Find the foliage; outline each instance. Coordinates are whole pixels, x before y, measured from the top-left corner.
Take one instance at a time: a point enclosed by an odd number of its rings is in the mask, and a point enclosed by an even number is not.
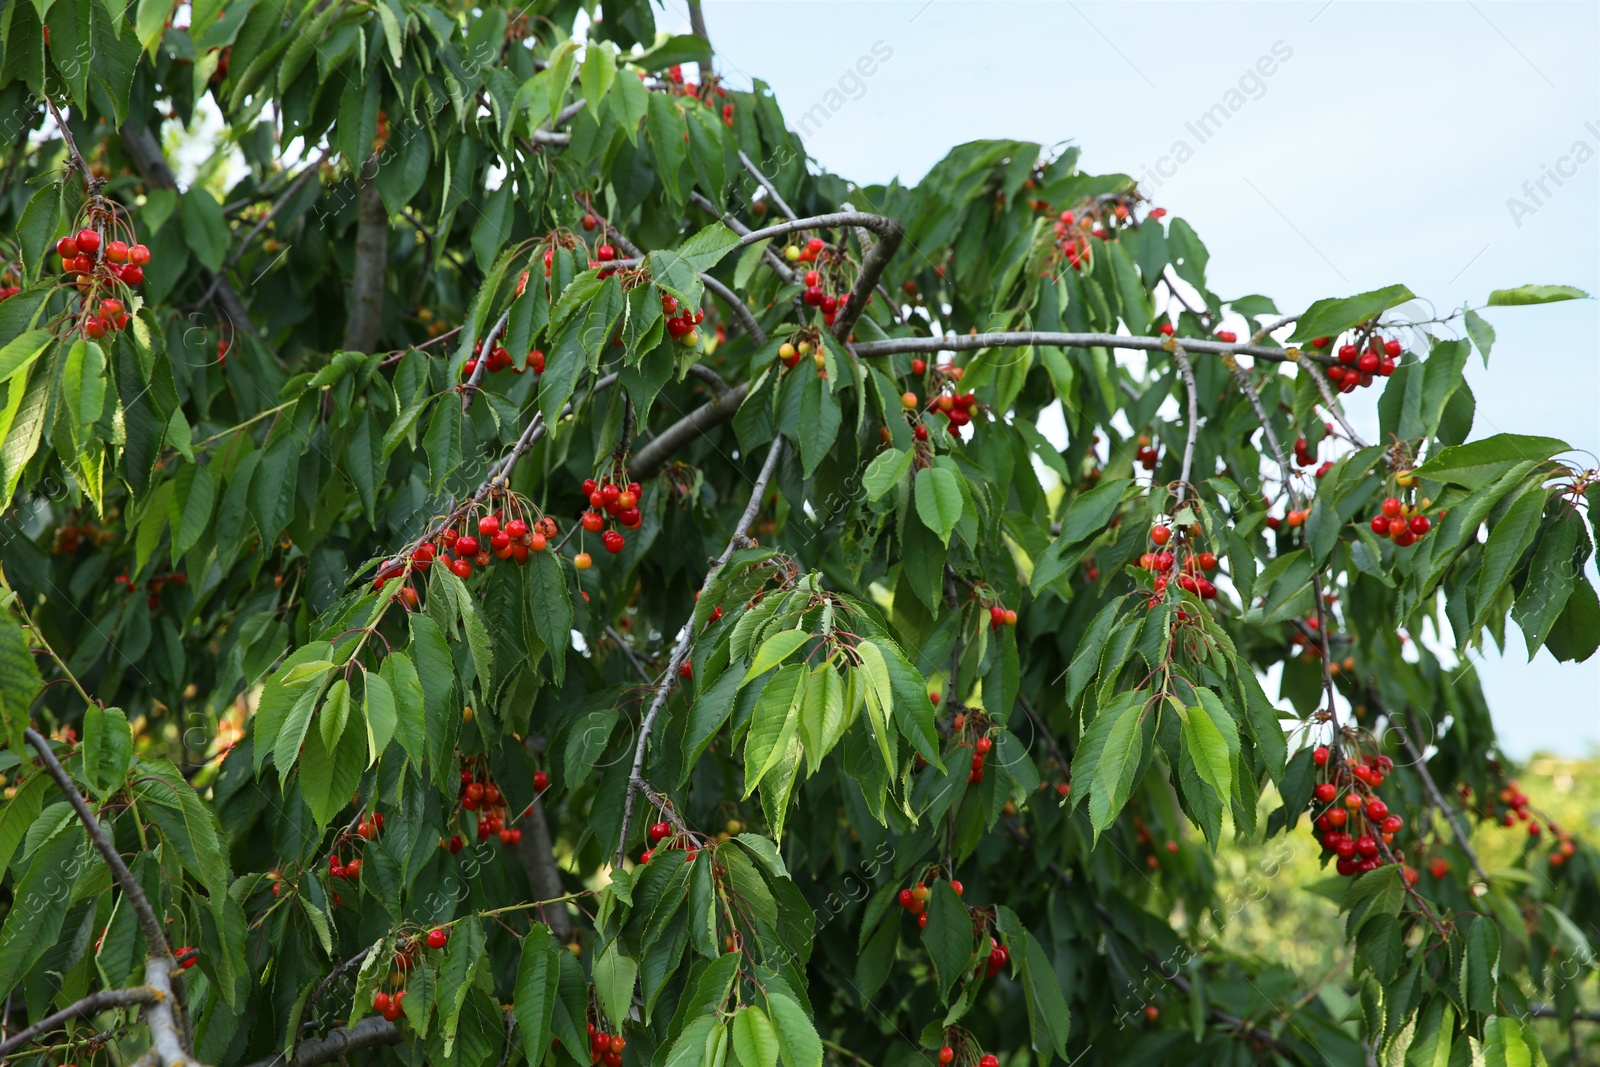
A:
[[[1415,324],[1404,286],[1318,301],[1291,323],[1267,297],[1213,293],[1199,236],[1143,201],[1131,180],[1019,141],[959,145],[917,185],[859,186],[811,167],[770,91],[720,85],[703,36],[661,38],[644,0],[618,0],[569,40],[580,4],[456,7],[413,0],[200,3],[175,27],[170,4],[58,0],[6,8],[0,112],[12,117],[0,197],[12,294],[0,302],[4,605],[0,628],[5,916],[0,945],[7,1034],[72,1009],[14,1040],[19,1062],[324,1063],[338,1056],[415,1063],[904,1064],[949,1046],[961,1067],[990,1052],[1010,1062],[1542,1063],[1536,1017],[1571,1018],[1595,973],[1600,858],[1512,783],[1467,653],[1518,625],[1528,650],[1583,661],[1600,645],[1600,602],[1586,575],[1600,485],[1547,436],[1471,437],[1475,402],[1462,367],[1495,338],[1479,308]],[[1311,850],[1346,877],[1272,888],[1334,898],[1353,965],[1332,980],[1218,947],[1228,896],[1212,857],[1228,839]],[[180,189],[158,147],[164,122],[193,123],[202,106],[221,112],[231,185]],[[1502,819],[1538,830],[1540,865],[1479,870],[1467,824]],[[1344,424],[1336,393],[1379,387],[1383,443],[1366,445]],[[1485,307],[1585,297],[1569,287],[1528,285],[1493,292]],[[1061,450],[1035,428],[1056,404],[1068,430]]]

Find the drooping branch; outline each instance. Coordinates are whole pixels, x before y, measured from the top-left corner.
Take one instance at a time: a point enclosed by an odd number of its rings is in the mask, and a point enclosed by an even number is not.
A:
[[[856,344],[852,351],[861,358],[907,353],[959,352],[995,347],[1041,346],[1050,347],[1104,347],[1151,351],[1166,350],[1168,338],[1100,333],[1016,332],[897,338]],[[1211,340],[1185,338],[1183,344],[1187,352],[1221,356],[1235,354],[1275,362],[1291,362],[1298,350],[1234,344]]]
[[[377,159],[374,155],[364,163],[358,176],[357,209],[358,218],[353,269],[348,297],[347,321],[343,347],[348,350],[370,352],[375,349],[382,323],[385,286],[388,272],[388,244],[389,228],[388,211],[379,192],[376,180]]]
[[[734,417],[748,390],[748,384],[741,383],[714,397],[710,400],[661,432],[635,454],[629,469],[642,482],[657,473],[670,457],[690,441],[714,427]]]
[[[174,962],[163,925],[143,890],[83,796],[55,756],[47,740],[31,727],[25,730],[24,737],[37,753],[46,770],[67,798],[133,909],[146,942],[148,954],[145,967],[145,985],[148,996],[143,1017],[150,1034],[152,1051],[161,1067],[180,1067],[194,1062],[188,1058],[183,1030],[174,1008],[172,973]]]
[[[642,774],[650,736],[656,720],[665,706],[688,654],[693,637],[693,612],[683,624],[663,675],[657,684],[647,713],[641,724],[630,773],[621,829],[616,850],[616,863],[620,866],[624,859],[637,793],[650,789]],[[784,437],[774,438],[763,465],[754,483],[749,500],[724,550],[708,571],[700,587],[702,592],[744,543],[749,529],[760,509],[764,495],[783,451]]]
[[[40,761],[72,806],[132,907],[153,958],[157,953],[170,964],[171,956],[163,925],[143,890],[80,791],[57,759],[47,740],[30,726],[24,733],[24,737],[37,753]]]

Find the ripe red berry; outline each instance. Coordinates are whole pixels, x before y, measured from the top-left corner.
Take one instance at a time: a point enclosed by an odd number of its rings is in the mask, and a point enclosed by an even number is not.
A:
[[[616,251],[614,247],[608,244],[601,244],[596,249],[596,258],[603,262],[608,262],[616,259]]]
[[[457,558],[451,561],[449,566],[452,573],[458,577],[464,579],[470,576],[472,569],[472,564],[470,560]]]
[[[540,770],[535,772],[533,776],[533,782],[536,792],[541,793],[547,790],[549,785],[548,774],[544,771]]]
[[[994,1054],[986,1054],[979,1060],[979,1067],[999,1067],[999,1060]]]
[[[980,755],[986,755],[991,751],[993,744],[992,738],[985,736],[977,739],[974,746],[976,751]]]
[[[57,254],[64,260],[71,260],[77,257],[79,253],[79,249],[73,237],[69,236],[59,239],[56,245]]]
[[[1169,527],[1159,524],[1152,527],[1150,534],[1150,538],[1153,543],[1159,546],[1164,546],[1169,542],[1171,535],[1171,531]]]
[[[449,932],[443,928],[435,928],[427,934],[426,940],[429,948],[437,950],[445,947],[448,942],[449,936]]]
[[[1328,763],[1330,755],[1329,749],[1325,746],[1319,746],[1313,752],[1312,759],[1319,766],[1324,766]]]
[[[1403,351],[1403,347],[1399,341],[1394,339],[1390,339],[1384,342],[1383,349],[1386,356],[1393,358],[1398,358]]]
[[[606,550],[613,554],[619,553],[625,546],[625,540],[622,534],[615,530],[606,530],[602,536],[602,543]]]
[[[1421,536],[1427,533],[1431,528],[1431,521],[1424,515],[1420,514],[1412,517],[1409,524],[1409,528],[1412,534],[1416,536]]]
[[[944,1046],[939,1050],[938,1057],[940,1064],[946,1065],[952,1062],[955,1054],[953,1049],[948,1046]]]
[[[115,264],[122,264],[128,260],[129,252],[129,246],[121,240],[113,240],[106,245],[105,258]]]
[[[1400,500],[1394,497],[1388,497],[1382,502],[1381,509],[1383,515],[1389,518],[1393,518],[1400,515],[1402,510],[1402,504]]]
[[[1324,782],[1317,785],[1315,792],[1318,801],[1324,803],[1328,803],[1334,800],[1337,795],[1337,787],[1331,783]]]
[[[1373,533],[1379,536],[1388,536],[1389,526],[1389,522],[1388,518],[1381,514],[1374,517],[1371,521],[1370,526]]]
[[[461,557],[469,557],[477,554],[480,546],[476,538],[469,535],[464,535],[457,538],[452,549],[454,555]]]
[[[128,256],[129,263],[141,267],[148,264],[151,259],[150,249],[142,244],[135,244],[129,249]]]

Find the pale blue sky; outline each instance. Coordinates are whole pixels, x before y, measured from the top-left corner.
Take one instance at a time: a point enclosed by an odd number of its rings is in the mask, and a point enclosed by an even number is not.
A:
[[[1530,282],[1571,284],[1600,293],[1600,4],[1399,3],[1147,4],[707,0],[706,19],[725,77],[744,88],[752,75],[771,83],[791,123],[842,84],[844,103],[809,130],[807,149],[825,167],[859,182],[916,181],[952,146],[976,138],[1011,137],[1079,145],[1085,170],[1144,174],[1146,192],[1193,223],[1210,248],[1210,284],[1225,297],[1264,291],[1290,313],[1317,299],[1402,282],[1442,311],[1483,300],[1491,289]],[[1500,335],[1488,371],[1475,361],[1468,377],[1479,401],[1475,436],[1510,430],[1550,434],[1600,454],[1600,301],[1493,310],[1488,316]],[[1515,634],[1509,655],[1485,657],[1483,682],[1508,752],[1586,755],[1600,746],[1600,655],[1582,666],[1558,665],[1544,652],[1530,665]],[[1349,410],[1358,429],[1375,438],[1374,390],[1359,394]],[[1226,122],[1197,134],[1190,126],[1217,103],[1233,105]],[[855,82],[849,73],[876,46],[893,54]],[[668,0],[663,29],[687,30],[683,0]]]

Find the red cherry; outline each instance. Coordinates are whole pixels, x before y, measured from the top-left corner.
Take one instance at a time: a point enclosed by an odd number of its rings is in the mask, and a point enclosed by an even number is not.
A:
[[[1431,521],[1424,515],[1416,515],[1410,520],[1409,527],[1411,533],[1419,537],[1427,533],[1431,528]]]
[[[121,240],[113,240],[106,245],[105,258],[116,265],[127,261],[129,253],[129,246]]]
[[[76,235],[76,244],[80,252],[92,255],[99,250],[101,243],[101,237],[99,233],[92,229],[85,228]]]
[[[1382,502],[1381,511],[1386,517],[1393,518],[1400,515],[1402,510],[1402,504],[1400,500],[1394,497],[1388,497]]]
[[[948,1064],[952,1062],[955,1054],[953,1049],[948,1046],[944,1046],[939,1050],[938,1057],[940,1064]]]
[[[465,579],[470,576],[472,569],[472,564],[470,560],[464,559],[453,559],[450,564],[450,570],[459,578]]]
[[[1378,822],[1384,819],[1388,813],[1388,808],[1385,802],[1379,799],[1374,798],[1367,803],[1366,808],[1366,813],[1369,819],[1375,822]]]
[[[1319,766],[1324,766],[1328,763],[1330,756],[1330,750],[1324,746],[1319,746],[1313,752],[1313,761]]]
[[[499,518],[493,515],[488,515],[480,518],[478,522],[478,531],[481,536],[491,537],[501,530],[501,524]]]
[[[544,771],[540,770],[535,772],[533,776],[533,782],[536,792],[542,793],[548,789],[549,783],[548,774]]]
[[[985,755],[990,752],[993,746],[993,739],[987,736],[977,738],[974,748],[979,755]]]
[[[1318,800],[1323,803],[1328,803],[1334,800],[1337,795],[1337,788],[1334,784],[1325,782],[1317,785],[1315,792]]]
[[[1370,526],[1373,533],[1379,536],[1388,536],[1389,526],[1389,520],[1381,514],[1374,517],[1371,521]]]
[[[79,249],[73,237],[68,236],[59,239],[56,245],[57,254],[64,260],[71,260],[77,257],[79,253]]]
[[[608,244],[601,244],[596,249],[596,258],[603,262],[608,262],[616,259],[616,251],[614,247]]]
[[[428,933],[426,938],[428,947],[435,950],[444,948],[448,942],[449,938],[449,932],[443,928],[435,928]]]
[[[1385,341],[1383,346],[1384,354],[1392,358],[1398,358],[1404,349],[1402,345],[1398,340],[1392,339]]]
[[[1171,535],[1171,531],[1169,527],[1159,524],[1152,527],[1150,534],[1150,540],[1158,546],[1165,545],[1169,542]]]
[[[139,266],[147,265],[151,259],[151,253],[147,246],[140,244],[135,244],[128,250],[128,262],[134,265]]]

